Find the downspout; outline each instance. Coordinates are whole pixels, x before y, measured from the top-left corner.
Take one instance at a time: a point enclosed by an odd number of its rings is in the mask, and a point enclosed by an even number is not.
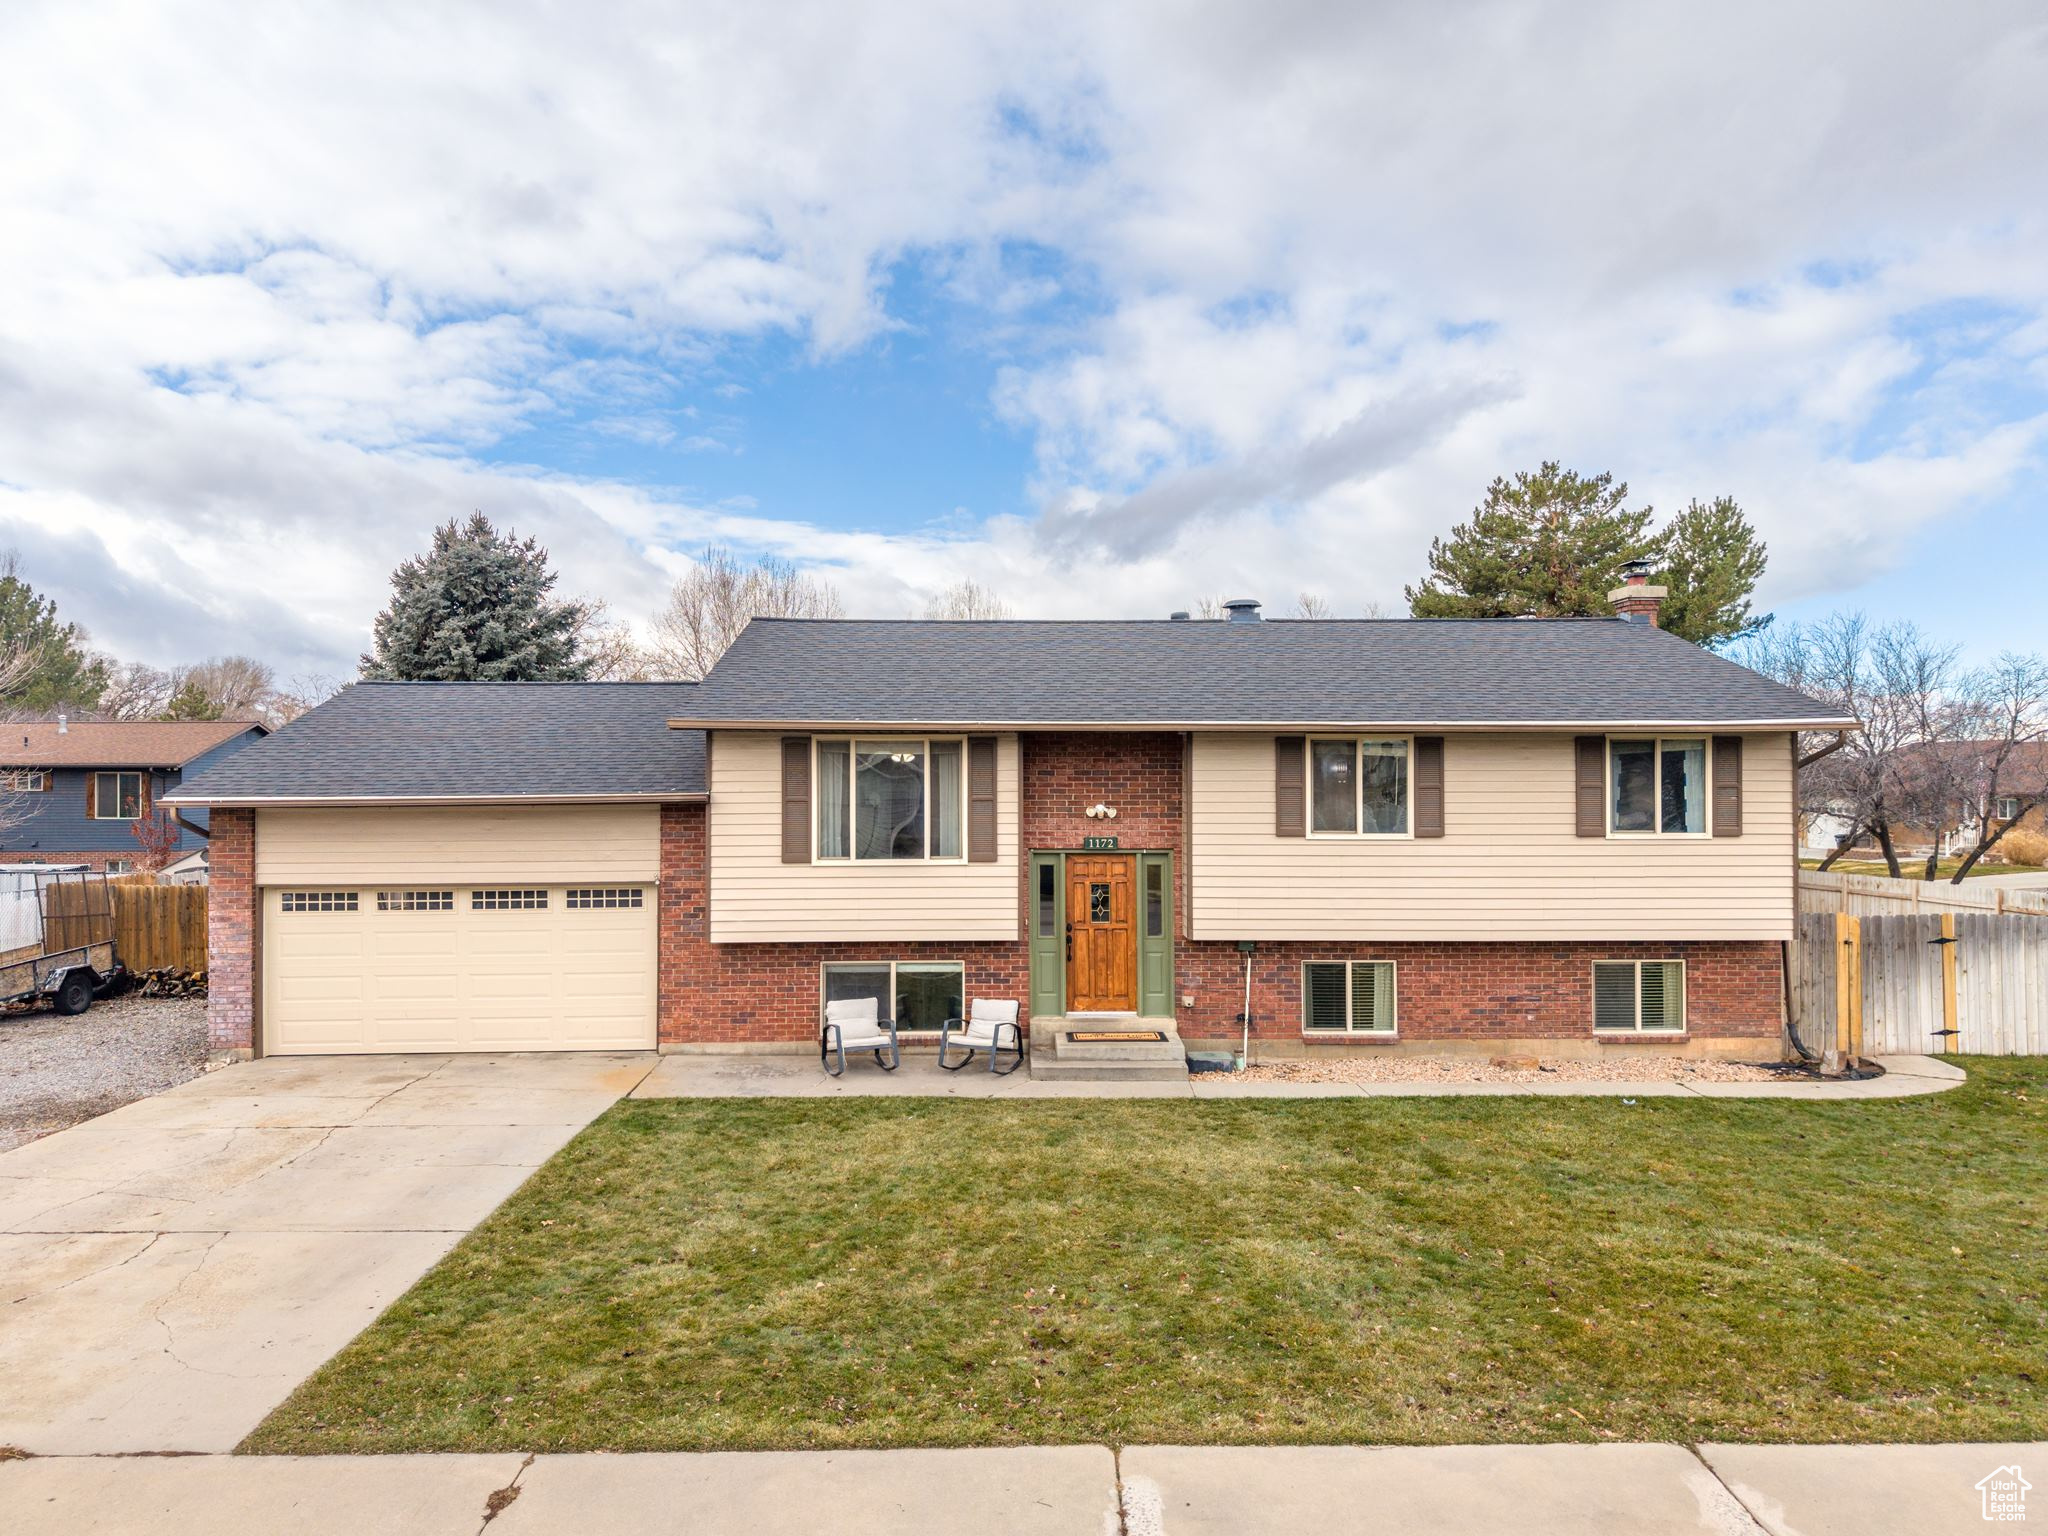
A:
[[[1240,941],[1239,947],[1244,956],[1244,1004],[1242,1017],[1242,1034],[1241,1047],[1235,1062],[1235,1070],[1241,1072],[1248,1067],[1249,1037],[1251,1018],[1250,1004],[1251,992],[1252,960],[1256,946],[1254,941]]]
[[[1817,1063],[1822,1059],[1804,1043],[1799,1034],[1796,1013],[1796,995],[1794,981],[1794,940],[1781,941],[1781,971],[1784,1025],[1787,1041],[1805,1063]],[[1805,755],[1795,757],[1793,769],[1794,829],[1794,908],[1795,934],[1798,917],[1799,828],[1798,823],[1798,775],[1801,770],[1840,750],[1846,745],[1847,730],[1837,730],[1833,741]]]

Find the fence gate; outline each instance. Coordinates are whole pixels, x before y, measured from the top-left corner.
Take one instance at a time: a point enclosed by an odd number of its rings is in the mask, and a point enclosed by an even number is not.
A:
[[[1957,1051],[1974,1054],[2048,1054],[2048,917],[1949,911],[1914,915],[1856,916],[1839,913],[1801,914],[1794,986],[1795,1026],[1808,1050],[1852,1055],[1913,1054]]]

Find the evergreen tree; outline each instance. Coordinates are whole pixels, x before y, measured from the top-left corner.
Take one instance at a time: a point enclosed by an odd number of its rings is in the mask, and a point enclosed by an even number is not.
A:
[[[169,700],[159,718],[168,721],[211,721],[223,718],[223,708],[207,691],[201,682],[195,679],[188,679],[177,688]]]
[[[1771,622],[1770,614],[1755,615],[1749,600],[1766,566],[1766,549],[1736,502],[1725,494],[1706,504],[1694,499],[1665,530],[1660,580],[1670,589],[1658,615],[1661,626],[1700,645],[1714,647],[1753,636]]]
[[[1709,503],[1693,502],[1663,530],[1652,528],[1650,507],[1627,508],[1627,486],[1606,474],[1584,477],[1551,461],[1533,472],[1495,480],[1471,518],[1429,548],[1430,575],[1405,591],[1416,617],[1603,616],[1612,612],[1607,594],[1620,583],[1620,567],[1625,560],[1646,557],[1669,592],[1658,618],[1662,627],[1697,644],[1711,646],[1754,633],[1770,620],[1752,613],[1750,598],[1765,567],[1766,551],[1733,498],[1722,496]]]
[[[1617,583],[1619,565],[1630,558],[1656,555],[1659,540],[1650,527],[1650,508],[1626,508],[1627,486],[1606,473],[1586,478],[1550,460],[1533,473],[1517,472],[1512,480],[1496,478],[1468,522],[1455,526],[1448,539],[1433,539],[1429,554],[1430,576],[1405,591],[1416,618],[1597,615],[1611,612],[1606,595]]]
[[[485,515],[478,511],[462,526],[453,521],[435,530],[431,552],[405,560],[394,572],[392,600],[374,621],[374,651],[361,659],[362,677],[372,680],[479,680],[532,681],[581,680],[588,676],[590,662],[580,654],[582,634],[592,615],[587,604],[549,599],[557,577],[548,567],[548,552],[533,539],[499,534]]]
[[[0,655],[19,659],[20,665],[11,667],[0,707],[18,714],[50,714],[64,708],[81,714],[96,708],[109,680],[107,660],[88,651],[88,635],[78,624],[59,622],[54,601],[40,595],[19,575],[15,555],[0,556]]]

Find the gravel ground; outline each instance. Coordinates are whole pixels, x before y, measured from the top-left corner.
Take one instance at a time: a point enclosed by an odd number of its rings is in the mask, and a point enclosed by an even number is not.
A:
[[[0,1152],[199,1076],[204,1071],[208,1051],[204,999],[161,999],[130,996],[95,1001],[84,1015],[63,1018],[47,1010],[0,1015]]]
[[[1785,1076],[1785,1067],[1631,1053],[1626,1057],[1581,1061],[1568,1060],[1544,1061],[1536,1071],[1492,1066],[1487,1059],[1440,1059],[1380,1055],[1331,1060],[1275,1062],[1251,1066],[1242,1076],[1250,1080],[1313,1082],[1461,1082],[1528,1083],[1546,1081],[1683,1081],[1728,1082],[1771,1081]]]

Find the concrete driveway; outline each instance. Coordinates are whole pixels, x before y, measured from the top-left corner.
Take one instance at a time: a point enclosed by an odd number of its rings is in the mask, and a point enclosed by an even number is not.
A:
[[[354,1336],[591,1119],[640,1082],[656,1058],[651,1054],[277,1058],[231,1067],[0,1155],[0,1443],[43,1454],[229,1450],[310,1372]]]

